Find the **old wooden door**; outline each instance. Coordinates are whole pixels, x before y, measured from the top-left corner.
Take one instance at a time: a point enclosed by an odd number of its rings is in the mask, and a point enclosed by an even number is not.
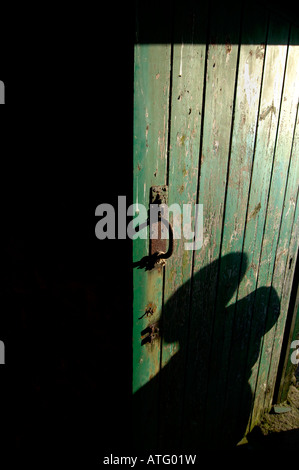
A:
[[[137,3],[134,87],[134,199],[138,213],[141,204],[149,210],[151,186],[168,185],[168,205],[203,204],[203,244],[199,250],[185,250],[185,238],[175,239],[173,255],[162,265],[149,270],[142,262],[149,254],[149,239],[136,236],[133,243],[134,281],[133,324],[133,397],[135,413],[135,447],[172,449],[235,445],[271,406],[297,251],[298,209],[297,197],[298,185],[299,118],[298,114],[299,56],[299,29],[276,13],[261,8],[258,15],[250,6],[235,5],[228,10],[225,2],[214,4],[188,0],[172,2]]]

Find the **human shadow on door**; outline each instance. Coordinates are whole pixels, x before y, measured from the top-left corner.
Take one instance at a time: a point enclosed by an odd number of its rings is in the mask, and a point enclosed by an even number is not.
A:
[[[243,437],[250,418],[254,398],[260,400],[263,407],[264,391],[260,390],[254,392],[248,382],[253,372],[257,376],[265,372],[258,365],[260,361],[262,340],[266,333],[276,324],[280,311],[280,302],[275,289],[271,287],[260,287],[242,298],[242,293],[237,294],[240,283],[249,283],[248,256],[244,253],[231,253],[205,266],[175,292],[165,305],[159,323],[161,345],[160,372],[133,395],[133,418],[134,449],[143,451],[155,450],[166,451],[233,449]],[[269,365],[271,354],[263,355],[263,364]],[[151,348],[151,343],[143,343],[141,347]],[[272,392],[266,387],[266,393]]]

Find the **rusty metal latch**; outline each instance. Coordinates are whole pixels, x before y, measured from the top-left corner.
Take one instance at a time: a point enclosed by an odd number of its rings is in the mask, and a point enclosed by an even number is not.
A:
[[[165,260],[169,258],[173,253],[173,230],[170,222],[163,217],[163,210],[167,204],[168,194],[168,188],[165,184],[164,186],[152,186],[150,196],[150,206],[152,211],[154,205],[158,205],[158,217],[155,221],[150,220],[150,256],[152,259],[154,265],[165,265]],[[167,239],[165,236],[165,227],[168,231],[168,250],[167,247]]]
[[[160,333],[159,322],[157,322],[150,325],[141,332],[142,339],[141,344],[142,345],[146,344],[147,343],[152,343],[155,339],[159,337]]]
[[[138,269],[152,270],[154,268],[164,266],[168,258],[170,258],[174,250],[174,239],[172,226],[168,219],[168,210],[167,204],[168,194],[168,188],[165,184],[164,186],[152,186],[150,192],[150,208],[147,220],[139,226],[139,230],[140,230],[149,225],[150,229],[149,254],[133,264],[134,267],[138,267]],[[167,247],[167,239],[168,241],[168,250]]]

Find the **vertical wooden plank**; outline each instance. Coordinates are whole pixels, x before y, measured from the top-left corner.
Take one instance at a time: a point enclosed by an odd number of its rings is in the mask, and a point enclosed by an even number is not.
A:
[[[161,363],[162,367],[160,382],[160,410],[159,414],[160,426],[159,434],[160,440],[160,446],[176,448],[180,443],[183,406],[183,397],[189,305],[193,251],[185,249],[186,240],[183,235],[183,204],[189,204],[192,208],[192,230],[194,230],[194,222],[198,175],[200,140],[202,105],[206,45],[201,43],[201,37],[205,36],[206,24],[206,12],[207,6],[203,7],[192,0],[184,1],[184,9],[180,8],[180,2],[176,2],[174,26],[174,35],[172,78],[172,89],[169,174],[169,205],[177,204],[182,213],[172,219],[181,227],[181,238],[175,240],[175,249],[173,255],[167,262],[165,270],[164,304],[163,319],[163,342]]]
[[[280,354],[290,296],[298,249],[299,214],[298,195],[298,177],[299,173],[298,148],[298,132],[296,132],[296,146],[294,141],[292,157],[292,163],[289,174],[290,183],[288,185],[288,191],[285,204],[279,243],[279,249],[277,252],[273,280],[272,284],[276,291],[280,293],[280,316],[274,332],[273,330],[269,333],[274,337],[272,351],[271,361],[268,374],[264,404],[264,408],[266,411],[270,409],[272,401]],[[272,308],[272,296],[270,300],[269,308]],[[293,228],[290,222],[294,217]],[[291,169],[295,171],[291,175]],[[298,128],[298,121],[296,131]]]
[[[169,12],[160,10],[159,24],[156,29],[163,31],[165,43],[151,44],[142,43],[142,35],[146,32],[141,28],[146,28],[146,15],[143,10],[143,21],[141,25],[137,23],[139,43],[135,45],[134,98],[134,190],[133,195],[135,203],[149,208],[149,194],[151,185],[162,185],[166,183],[169,106],[171,54]],[[133,380],[135,432],[134,442],[137,447],[154,448],[157,443],[158,401],[158,383],[152,379],[158,374],[160,366],[160,340],[158,336],[153,343],[142,344],[142,331],[160,318],[162,305],[163,267],[151,270],[139,269],[135,267],[133,273]],[[148,255],[149,237],[149,230],[146,239],[136,238],[133,243],[133,262],[138,263],[143,257]],[[153,382],[149,388],[149,381]],[[168,29],[168,42],[166,32]]]
[[[298,243],[299,221],[299,212],[298,197],[297,200],[296,209],[292,234],[290,241],[288,256],[287,258],[285,274],[280,305],[283,315],[280,315],[279,321],[277,323],[273,343],[271,361],[268,376],[264,406],[265,411],[270,410],[272,403],[273,396],[281,348],[285,325],[286,315],[288,308],[290,298],[295,266],[298,254]],[[272,300],[270,297],[270,307]]]
[[[138,45],[136,46],[135,63],[135,82],[134,87],[135,91],[134,114],[134,201],[149,208],[149,195],[150,187],[155,184],[165,184],[166,179],[168,116],[169,83],[170,63],[170,45]],[[134,312],[137,328],[134,332],[136,341],[134,352],[138,360],[134,362],[133,382],[135,391],[147,382],[145,361],[149,361],[149,367],[151,367],[153,353],[147,354],[147,348],[140,348],[140,331],[148,325],[146,316],[138,320],[145,312],[147,302],[151,302],[155,305],[157,314],[161,306],[162,290],[161,286],[162,278],[161,270],[146,271],[142,269],[134,269]],[[149,239],[135,238],[133,245],[133,259],[135,263],[148,254]],[[143,372],[139,371],[141,357],[143,359],[141,368]],[[152,374],[159,370],[155,365]],[[156,303],[153,295],[159,295]]]
[[[275,144],[283,81],[287,48],[288,35],[289,29],[287,25],[273,15],[270,20],[265,60],[259,116],[251,184],[243,248],[244,255],[241,270],[246,273],[241,280],[239,285],[233,330],[229,365],[228,384],[226,392],[226,410],[231,410],[236,402],[240,404],[239,410],[233,417],[225,416],[225,420],[230,420],[233,427],[243,426],[244,417],[248,412],[248,403],[252,398],[252,392],[247,383],[250,373],[250,367],[247,363],[247,357],[250,335],[252,312],[254,304],[263,234]],[[240,397],[244,393],[247,407],[241,407]],[[282,45],[269,45],[274,41]],[[245,388],[243,393],[243,384]]]
[[[234,314],[239,278],[245,274],[240,272],[245,224],[255,140],[260,93],[264,60],[264,55],[267,27],[267,14],[262,9],[257,22],[253,9],[249,5],[244,8],[237,85],[235,101],[235,110],[231,149],[222,240],[220,267],[218,283],[217,296],[210,362],[209,384],[208,397],[206,409],[206,432],[213,434],[216,422],[220,428],[220,423],[223,412],[225,393],[221,393],[217,400],[213,399],[215,390],[225,391]],[[243,270],[246,264],[243,259]]]
[[[287,311],[283,311],[283,305],[279,311],[279,295],[277,291],[277,307],[273,305],[275,293],[272,291],[272,305],[268,308],[270,289],[265,290],[259,289],[264,286],[271,287],[274,265],[279,235],[290,160],[291,154],[299,94],[299,55],[298,46],[289,46],[284,86],[275,152],[270,191],[267,210],[267,215],[261,251],[261,256],[256,295],[251,330],[251,348],[247,359],[253,363],[254,357],[253,347],[264,334],[262,349],[259,360],[253,365],[249,384],[255,390],[254,407],[252,418],[253,423],[257,422],[263,411],[265,394],[272,394],[273,390],[269,390],[269,384],[266,390],[264,384],[266,384],[271,361],[275,360],[272,353],[274,334],[279,313],[284,323],[286,318]],[[295,45],[299,38],[298,31],[293,30],[291,40]]]
[[[275,359],[271,361],[268,377],[268,385],[267,389],[272,390],[266,394],[264,405],[266,410],[270,408],[272,402],[274,382],[275,382],[282,340],[292,281],[296,262],[295,264],[298,248],[299,215],[298,196],[299,160],[298,156],[299,152],[299,113],[297,104],[297,112],[290,166],[288,176],[288,180],[285,198],[281,225],[278,244],[275,261],[272,283],[273,287],[281,298],[281,303],[280,307],[281,313],[276,328],[272,355]],[[296,37],[298,37],[298,28],[292,30],[290,45],[290,54],[297,54],[298,45],[296,45]],[[299,82],[297,77],[296,90],[295,95],[299,95],[298,86]],[[270,298],[270,309],[272,299]]]
[[[184,444],[191,447],[198,444],[198,438],[203,437],[204,412],[206,400],[208,371],[217,277],[225,193],[230,140],[239,38],[238,29],[240,22],[240,7],[227,11],[226,5],[222,4],[216,8],[211,4],[211,13],[210,37],[207,54],[207,61],[206,84],[201,162],[199,189],[199,203],[203,204],[204,222],[203,248],[194,254],[194,260],[192,294],[190,310],[190,326],[189,331],[188,358],[186,369],[185,404],[184,412],[183,437]]]

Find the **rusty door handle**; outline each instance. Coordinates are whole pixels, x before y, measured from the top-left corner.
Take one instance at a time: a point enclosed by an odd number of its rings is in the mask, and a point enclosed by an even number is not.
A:
[[[160,221],[168,228],[169,236],[169,243],[167,252],[162,251],[158,251],[157,257],[158,261],[160,259],[169,259],[173,253],[173,229],[171,223],[167,220],[161,216],[160,217]]]
[[[150,257],[154,265],[164,265],[166,259],[170,258],[173,253],[173,230],[167,215],[167,220],[166,220],[164,211],[167,204],[168,196],[168,188],[165,184],[164,186],[151,186],[150,201],[151,205],[158,205],[158,212],[157,217],[153,223],[150,219]],[[168,231],[169,236],[168,249],[167,248],[167,239],[165,236],[165,230],[163,230],[163,238],[162,235],[162,223]]]
[[[147,220],[139,226],[138,231],[149,225],[150,229],[149,246],[149,255],[134,263],[133,266],[140,269],[145,268],[146,270],[150,270],[156,267],[164,266],[166,262],[165,260],[169,259],[173,253],[174,249],[174,235],[172,226],[168,219],[168,211],[165,219],[165,204],[167,206],[168,188],[165,184],[164,186],[155,186],[151,187],[150,198],[150,205],[149,214]],[[165,229],[162,236],[162,223],[168,231],[168,249],[167,246],[167,239],[165,235]],[[155,215],[152,221],[151,212],[153,204],[154,205],[158,206],[158,212],[155,206]]]
[[[159,216],[158,221],[154,224],[154,232],[156,232],[157,237],[150,239],[150,262],[152,267],[159,266],[165,266],[166,260],[170,258],[173,253],[174,246],[173,239],[173,229],[171,223],[163,217],[159,211]],[[168,230],[169,236],[168,249],[166,249],[167,243],[167,238],[161,238],[162,229],[161,225],[163,224]]]

